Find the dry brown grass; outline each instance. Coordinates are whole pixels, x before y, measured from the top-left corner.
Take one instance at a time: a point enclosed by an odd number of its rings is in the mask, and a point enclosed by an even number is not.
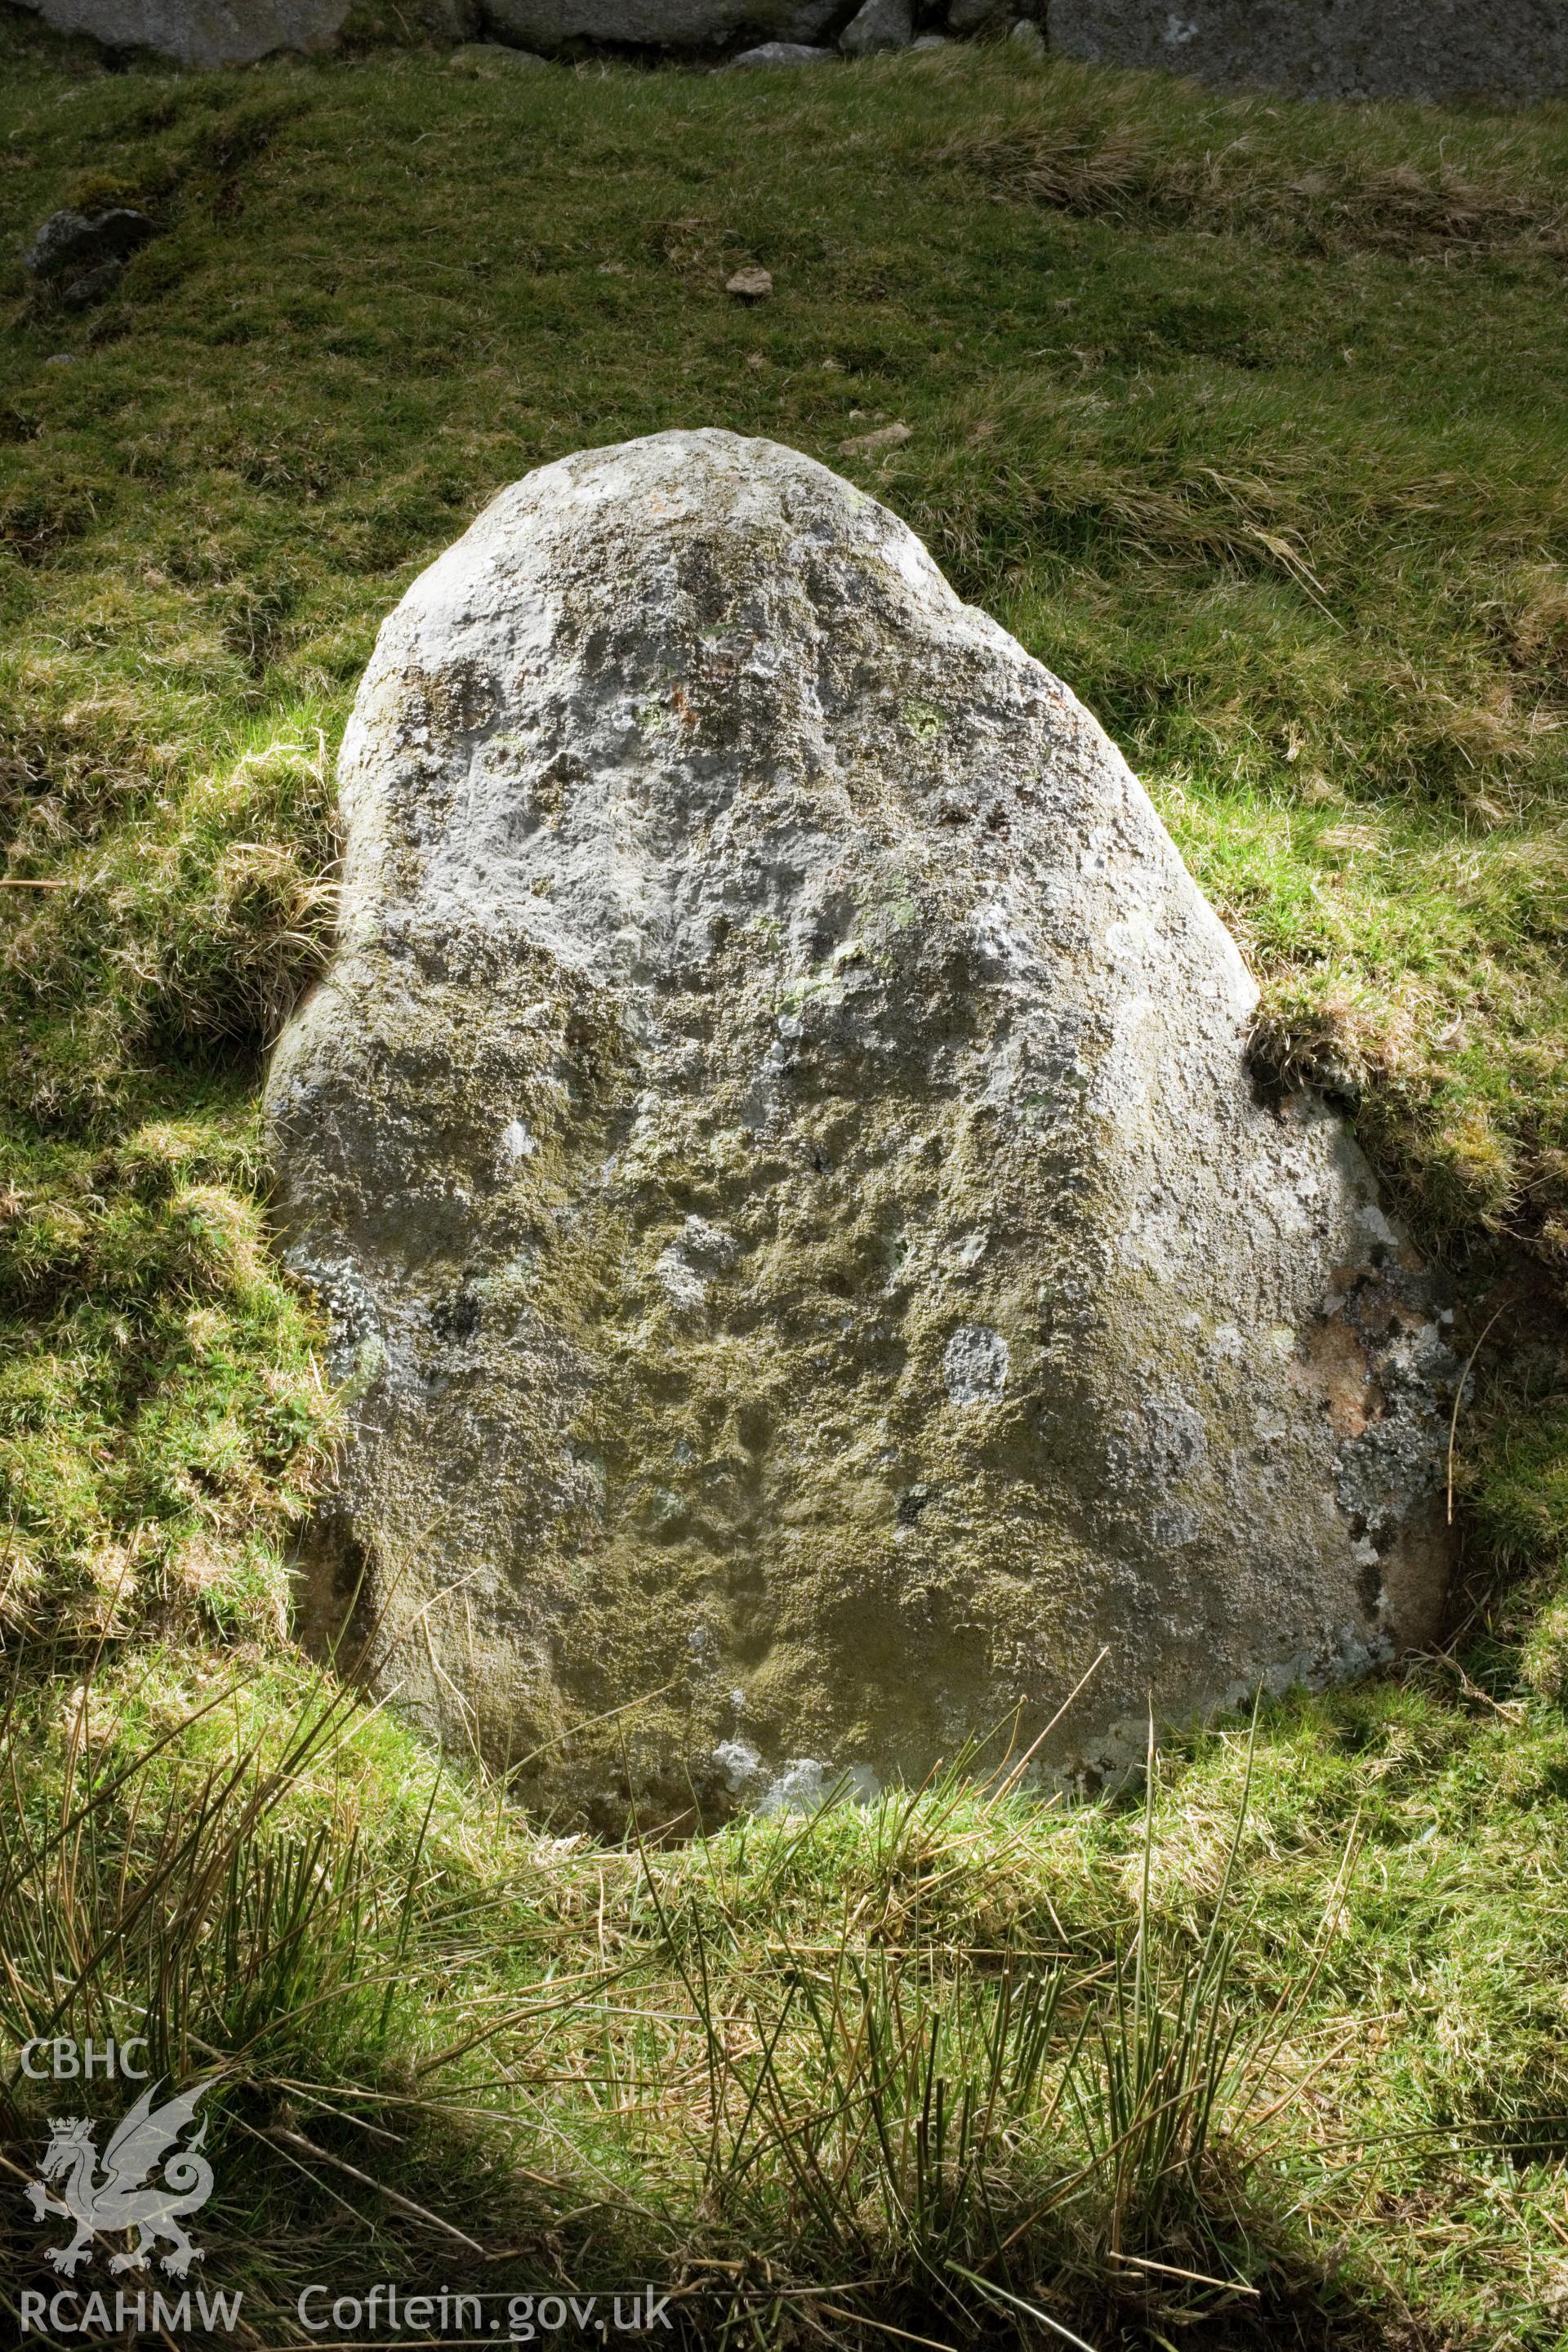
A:
[[[1449,163],[1348,162],[1283,172],[1265,138],[1245,135],[1199,154],[1173,151],[1149,122],[1082,112],[1040,127],[1015,123],[969,127],[934,150],[933,161],[974,174],[998,199],[1030,202],[1073,213],[1279,238],[1321,252],[1354,248],[1420,254],[1568,252],[1568,199],[1558,185],[1469,173]]]

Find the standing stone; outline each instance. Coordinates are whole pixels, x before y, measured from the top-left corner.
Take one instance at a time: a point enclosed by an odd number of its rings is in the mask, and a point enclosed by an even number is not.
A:
[[[341,756],[347,853],[334,963],[281,1039],[267,1090],[283,1246],[328,1306],[349,1442],[305,1565],[308,1614],[434,1733],[529,1766],[519,1782],[615,1823],[628,1792],[666,1813],[923,1775],[967,1737],[1013,1717],[1030,1742],[1104,1647],[1108,1655],[1037,1759],[1042,1773],[1114,1768],[1142,1749],[1145,1706],[1186,1719],[1269,1688],[1356,1672],[1432,1633],[1444,1587],[1441,1467],[1449,1368],[1426,1279],[1342,1120],[1311,1095],[1264,1097],[1245,1058],[1255,987],[1123,760],[1064,686],[951,589],[903,523],[816,462],[773,444],[700,430],[570,457],[515,484],[415,584],[381,631]]]

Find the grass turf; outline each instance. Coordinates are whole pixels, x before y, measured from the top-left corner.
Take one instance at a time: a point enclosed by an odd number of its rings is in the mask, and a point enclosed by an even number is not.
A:
[[[98,310],[53,310],[0,264],[0,783],[9,853],[0,899],[0,1422],[7,1612],[24,1675],[6,1727],[26,1841],[0,1886],[12,2025],[136,2014],[151,1972],[178,2054],[244,2053],[218,2144],[253,2187],[212,2209],[225,2264],[283,2303],[305,2254],[381,2276],[476,2259],[282,2132],[521,2255],[488,2276],[741,2282],[735,2342],[1047,2329],[997,2289],[1112,2343],[1550,2344],[1568,2339],[1564,2034],[1568,1454],[1558,1288],[1567,1244],[1568,691],[1568,110],[1516,117],[1265,104],[969,47],[795,77],[593,68],[470,79],[419,49],[213,76],[107,72],[12,11],[0,21],[0,241],[11,256],[57,205],[140,202],[160,228]],[[213,1815],[210,1879],[164,1850],[217,1756],[276,1751],[303,1699],[285,1636],[287,1545],[331,1441],[311,1318],[267,1258],[253,1103],[264,1045],[331,934],[331,752],[379,617],[498,486],[568,448],[692,421],[768,434],[825,457],[909,517],[957,583],[1070,680],[1121,740],[1263,981],[1259,1071],[1320,1081],[1349,1105],[1391,1191],[1456,1277],[1480,1369],[1455,1454],[1471,1596],[1457,1656],[1366,1691],[1276,1708],[1260,1727],[1217,1984],[1192,1990],[1238,1817],[1245,1743],[1228,1735],[1172,1751],[1149,1824],[1110,1807],[1058,1822],[964,1791],[658,1855],[553,1846],[459,1774],[421,1832],[432,1769],[382,1717],[342,1726],[247,1813],[243,1779]],[[1217,2003],[1221,2133],[1149,2156],[1151,2105],[1117,2142],[1114,2098],[1188,1999]],[[929,2156],[935,2080],[992,2091],[978,2177]],[[95,1858],[62,1886],[45,1825],[166,1733],[171,1742],[91,1812]],[[997,1971],[1064,1981],[1033,2076]],[[741,261],[772,270],[772,299],[745,307],[723,292]],[[184,1729],[200,1675],[242,1689]],[[1005,2260],[987,2217],[1041,2210]],[[1137,2266],[1153,2260],[1258,2288],[1250,2297]],[[1115,2000],[1144,1950],[1153,2010]],[[868,457],[842,447],[892,422],[910,438]],[[126,1927],[126,1885],[163,1889]],[[39,1907],[74,1925],[39,1947]]]

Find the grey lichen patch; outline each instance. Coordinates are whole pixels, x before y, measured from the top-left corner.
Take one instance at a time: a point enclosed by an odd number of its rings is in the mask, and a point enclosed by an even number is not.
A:
[[[440,1736],[525,1769],[520,1785],[616,1827],[630,1799],[659,1815],[798,1802],[928,1769],[979,1727],[1015,1720],[1026,1745],[1103,1646],[1107,1661],[1038,1757],[1041,1774],[1115,1767],[1145,1704],[1187,1718],[1248,1688],[1355,1669],[1429,1631],[1444,1580],[1436,1494],[1449,1369],[1428,1293],[1340,1120],[1307,1097],[1261,1108],[1243,1059],[1252,985],[1124,763],[1063,686],[952,593],[902,525],[811,462],[767,444],[679,433],[563,461],[515,486],[416,583],[384,629],[342,751],[348,845],[342,940],[330,976],[282,1040],[268,1086],[286,1249],[331,1308],[337,1376],[353,1381],[340,1489],[311,1538],[310,1622],[355,1604],[366,1672]]]
[[[1005,1339],[996,1330],[983,1326],[963,1325],[953,1334],[943,1351],[942,1372],[947,1396],[957,1405],[985,1403],[1000,1397],[1005,1385],[1011,1356]]]

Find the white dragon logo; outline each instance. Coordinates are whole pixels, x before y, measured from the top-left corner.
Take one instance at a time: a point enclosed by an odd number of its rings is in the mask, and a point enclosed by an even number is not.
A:
[[[110,2273],[147,2268],[150,2250],[162,2239],[172,2246],[160,2266],[173,2276],[183,2277],[205,2254],[192,2243],[178,2217],[199,2210],[214,2190],[214,2171],[199,2151],[205,2135],[205,2119],[186,2148],[174,2147],[209,2084],[204,2082],[152,2110],[155,2084],[145,2090],[116,2127],[103,2155],[101,2179],[90,2117],[54,2118],[39,2176],[24,2189],[37,2221],[57,2216],[75,2222],[76,2235],[67,2246],[47,2249],[47,2260],[68,2277],[90,2257],[95,2235],[133,2229],[139,2233],[134,2246],[110,2258]],[[145,2185],[162,2159],[163,2186]],[[51,2195],[47,2183],[64,2181],[60,2195]]]

